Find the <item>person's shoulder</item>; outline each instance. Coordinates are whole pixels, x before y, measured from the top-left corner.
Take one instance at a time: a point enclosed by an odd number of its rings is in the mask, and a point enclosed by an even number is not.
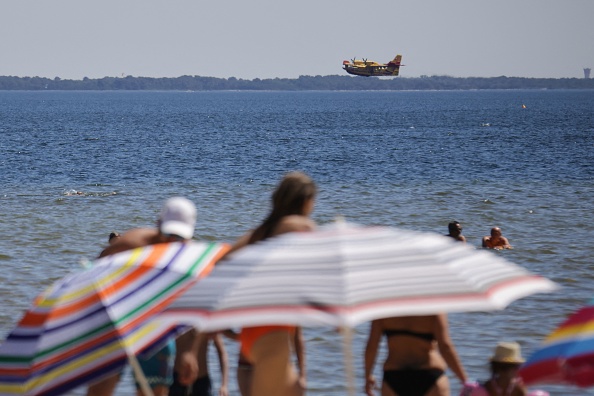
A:
[[[158,236],[158,230],[147,228],[136,228],[138,229],[133,229],[126,232],[119,237],[117,241],[108,246],[101,252],[100,257],[109,255],[144,246],[154,243],[154,242]]]
[[[249,231],[249,232],[241,236],[232,246],[225,256],[226,256],[231,253],[242,248],[249,244],[249,241],[253,232],[254,231]]]
[[[279,223],[276,229],[278,235],[279,234],[290,232],[299,232],[312,231],[316,229],[316,225],[314,221],[307,217],[299,215],[291,215],[283,218]]]
[[[153,237],[157,235],[159,233],[157,229],[155,228],[137,228],[126,231],[121,237],[123,239],[133,239]]]
[[[132,248],[140,247],[155,243],[158,241],[159,233],[158,229],[154,228],[137,228],[128,231],[120,237],[120,239],[118,242],[126,245]]]

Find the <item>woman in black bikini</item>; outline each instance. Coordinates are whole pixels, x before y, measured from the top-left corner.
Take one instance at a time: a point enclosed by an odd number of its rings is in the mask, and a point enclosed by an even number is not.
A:
[[[376,381],[373,375],[373,369],[377,355],[378,347],[382,337],[386,335],[388,350],[388,355],[384,364],[384,374],[381,389],[381,396],[450,396],[448,379],[444,373],[448,366],[463,384],[467,381],[466,374],[461,364],[449,335],[447,318],[445,314],[432,316],[398,317],[376,320],[372,322],[365,353],[365,366],[366,392],[368,396],[373,396],[376,385]]]

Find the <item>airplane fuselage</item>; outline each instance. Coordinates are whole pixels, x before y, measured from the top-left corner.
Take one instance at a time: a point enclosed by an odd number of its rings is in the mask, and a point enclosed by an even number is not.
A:
[[[382,64],[372,61],[352,59],[352,61],[343,61],[343,68],[347,73],[360,76],[398,76],[401,63],[402,55],[397,55],[394,59],[386,64]]]

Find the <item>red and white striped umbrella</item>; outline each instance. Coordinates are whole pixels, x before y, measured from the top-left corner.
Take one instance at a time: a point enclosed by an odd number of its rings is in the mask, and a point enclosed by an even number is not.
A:
[[[548,292],[556,289],[556,285],[547,279],[531,273],[491,252],[464,244],[438,234],[417,232],[387,227],[364,227],[346,223],[337,223],[312,232],[286,234],[243,248],[219,263],[209,276],[186,292],[159,316],[159,320],[187,323],[205,331],[279,323],[306,326],[321,326],[352,327],[360,323],[383,317],[436,314],[443,312],[484,311],[502,309],[515,300],[537,292]]]

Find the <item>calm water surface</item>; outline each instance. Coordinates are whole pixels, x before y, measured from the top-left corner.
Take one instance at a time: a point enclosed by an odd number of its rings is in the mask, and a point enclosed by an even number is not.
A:
[[[460,220],[469,243],[478,246],[491,227],[499,225],[516,249],[495,253],[559,283],[563,288],[556,293],[536,295],[515,302],[502,312],[450,314],[451,334],[470,378],[481,379],[487,377],[487,360],[498,340],[520,341],[527,356],[558,323],[592,297],[593,272],[594,176],[594,91],[479,91],[467,92],[0,92],[0,286],[3,308],[0,312],[0,329],[3,337],[16,323],[33,298],[51,282],[78,268],[81,259],[96,257],[112,231],[153,225],[164,198],[180,194],[193,200],[199,209],[198,239],[232,241],[265,217],[272,188],[287,170],[307,171],[319,184],[320,192],[314,217],[318,223],[328,223],[338,214],[360,224],[381,224],[446,234],[448,221]],[[341,338],[332,328],[306,329],[310,395],[345,395]],[[362,389],[362,356],[368,325],[356,327],[353,345],[357,386]],[[555,395],[582,395],[594,392],[559,386],[543,388]],[[232,394],[238,394],[234,379],[236,345],[229,343]],[[134,394],[127,375],[117,394]],[[383,354],[377,364],[379,376]],[[454,393],[460,388],[453,380]],[[212,374],[218,383],[217,369]]]

